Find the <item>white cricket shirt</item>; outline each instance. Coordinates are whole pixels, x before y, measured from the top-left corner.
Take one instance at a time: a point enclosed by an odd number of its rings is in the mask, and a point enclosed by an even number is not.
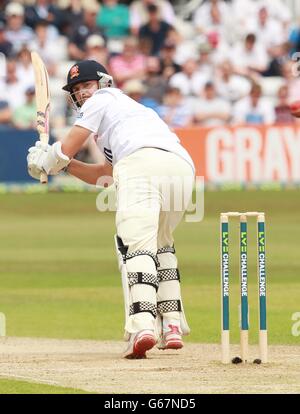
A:
[[[181,145],[179,139],[159,117],[153,110],[142,105],[125,95],[120,89],[114,88],[103,88],[95,92],[82,106],[75,125],[83,127],[94,133],[96,142],[100,150],[105,156],[108,162],[114,166],[120,160],[141,148],[148,147],[160,148],[169,151],[178,155],[187,161],[194,170],[194,164],[189,154]]]

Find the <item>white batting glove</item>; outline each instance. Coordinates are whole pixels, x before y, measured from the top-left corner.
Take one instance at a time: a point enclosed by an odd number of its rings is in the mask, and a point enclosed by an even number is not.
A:
[[[46,172],[47,175],[56,175],[63,169],[68,166],[71,160],[66,155],[62,153],[61,148],[61,142],[59,141],[51,146],[43,144],[39,141],[35,145],[35,147],[31,147],[27,158],[28,166],[28,171],[31,176],[36,179],[39,179],[41,172]]]
[[[41,166],[45,172],[49,175],[57,175],[60,171],[68,166],[71,161],[69,157],[62,153],[61,146],[62,148],[62,144],[60,141],[56,141],[50,148],[45,159],[43,161]]]
[[[34,147],[30,147],[28,151],[27,161],[28,167],[28,172],[31,177],[35,179],[40,180],[40,176],[41,172],[44,172],[41,166],[42,166],[43,163],[45,159],[50,148],[50,145],[46,144],[44,144],[40,141],[37,141]]]

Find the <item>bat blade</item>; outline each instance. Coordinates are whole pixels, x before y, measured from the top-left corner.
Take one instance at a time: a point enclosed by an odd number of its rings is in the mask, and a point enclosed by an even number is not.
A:
[[[48,75],[47,70],[43,62],[38,53],[33,51],[31,54],[32,64],[34,69],[35,81],[35,93],[36,97],[37,117],[37,125],[36,127],[39,134],[39,138],[42,143],[48,144],[49,138],[49,122],[50,102],[49,79]],[[47,174],[41,172],[40,182],[44,184],[48,182]]]

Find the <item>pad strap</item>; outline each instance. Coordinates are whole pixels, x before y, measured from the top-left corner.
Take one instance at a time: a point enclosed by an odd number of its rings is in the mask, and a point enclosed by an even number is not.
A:
[[[169,269],[158,270],[158,282],[166,281],[177,280],[180,282],[180,274],[178,269],[173,268]]]
[[[120,252],[122,256],[123,262],[126,263],[126,261],[140,255],[147,255],[151,257],[155,263],[156,268],[158,268],[160,264],[157,258],[157,255],[153,254],[151,251],[145,250],[138,250],[129,254],[128,251],[129,246],[124,244],[122,240],[119,236],[116,236],[117,243],[118,245],[118,249]]]
[[[157,250],[157,254],[170,253],[171,253],[175,254],[176,252],[174,246],[167,246],[162,248],[161,248]]]
[[[167,300],[165,301],[161,301],[157,302],[157,309],[160,314],[175,311],[181,312],[182,309],[180,300]]]
[[[129,260],[137,256],[146,255],[150,256],[153,260],[155,264],[156,268],[159,267],[159,262],[156,255],[151,252],[152,251],[142,250],[138,250],[136,251],[131,253],[127,253],[123,258],[125,262],[126,261]]]
[[[158,280],[156,275],[150,273],[136,272],[128,272],[128,283],[130,287],[136,284],[145,284],[150,285],[156,289],[157,292],[158,288]]]
[[[134,302],[130,307],[129,314],[130,316],[135,314],[143,312],[147,312],[151,313],[154,318],[156,318],[157,312],[156,307],[153,303],[147,302]]]

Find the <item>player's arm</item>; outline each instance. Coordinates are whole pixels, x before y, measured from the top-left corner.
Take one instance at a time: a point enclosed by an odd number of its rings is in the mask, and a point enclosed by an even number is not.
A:
[[[89,130],[83,127],[75,125],[71,129],[63,141],[61,150],[63,154],[67,156],[71,159],[72,158],[79,152],[83,145],[90,135],[92,131]]]
[[[27,158],[29,174],[35,179],[39,170],[41,172],[43,171],[47,173],[47,175],[55,175],[67,167],[70,163],[73,157],[82,147],[84,143],[92,132],[88,129],[78,126],[73,126],[63,142],[57,141],[52,146],[44,145],[40,142],[37,142],[34,147],[29,148],[29,154]]]
[[[108,176],[112,176],[112,167],[107,161],[103,164],[90,164],[84,163],[73,158],[67,168],[67,172],[72,175],[89,184],[96,185],[97,181],[100,177]]]
[[[68,165],[67,170],[68,173],[90,184],[96,184],[99,178],[105,176],[112,176],[112,167],[109,163],[105,162],[104,164],[87,164],[71,158],[80,150],[90,135],[91,131],[83,127],[74,125],[64,140],[62,144],[62,153],[71,159],[71,161]]]

